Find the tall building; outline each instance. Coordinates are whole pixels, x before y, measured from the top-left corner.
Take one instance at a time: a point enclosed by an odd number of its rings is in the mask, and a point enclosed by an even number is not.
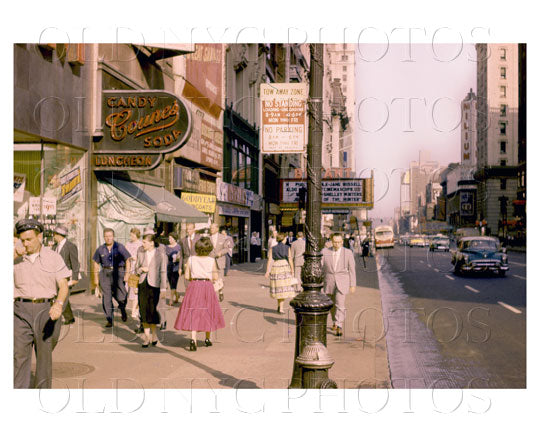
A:
[[[412,161],[410,164],[410,187],[411,207],[410,205],[411,214],[417,215],[421,207],[425,206],[426,202],[426,187],[432,178],[434,172],[438,169],[439,165],[437,161],[430,161],[430,153],[427,151],[419,151],[419,161]]]
[[[506,225],[511,212],[510,206],[516,198],[517,187],[518,143],[518,115],[519,87],[518,44],[476,44],[477,56],[477,142],[478,156],[475,177],[478,181],[477,204],[477,216],[479,220],[486,220],[488,229],[491,234],[506,236]]]
[[[477,102],[475,93],[471,89],[461,104],[461,111],[462,115],[461,128],[461,165],[476,166],[477,154],[476,143],[477,139],[476,132]]]

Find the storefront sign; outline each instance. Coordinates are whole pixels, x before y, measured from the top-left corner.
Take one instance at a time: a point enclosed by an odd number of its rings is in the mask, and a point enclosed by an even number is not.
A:
[[[14,202],[22,202],[24,199],[24,194],[26,182],[26,175],[24,174],[18,174],[14,173]]]
[[[216,205],[216,196],[214,195],[199,194],[182,192],[181,197],[182,200],[194,207],[198,210],[205,213],[214,213]]]
[[[277,215],[281,214],[280,208],[277,204],[273,203],[269,203],[269,205],[268,210],[270,214]]]
[[[307,126],[306,105],[308,93],[308,87],[306,83],[273,83],[271,84],[261,84],[260,89],[261,110],[260,135],[261,153],[303,153],[307,143]]]
[[[225,216],[241,217],[248,218],[250,215],[250,210],[247,208],[239,207],[231,205],[223,204],[221,204],[217,207],[219,207],[219,214]]]
[[[338,180],[326,180],[322,181],[322,204],[345,204],[351,206],[360,206],[367,201],[364,198],[364,181],[367,179],[340,179]],[[298,202],[299,198],[299,191],[301,187],[307,188],[307,183],[303,181],[287,180],[281,180],[282,184],[281,193],[282,191],[281,203],[291,203]]]
[[[223,202],[232,203],[241,205],[246,206],[251,206],[251,204],[248,204],[247,195],[247,190],[243,188],[224,182],[217,178],[216,184],[217,188],[217,200]]]
[[[149,170],[157,167],[160,163],[162,159],[162,154],[156,154],[150,155],[146,154],[138,155],[127,154],[129,155],[121,154],[96,154],[92,159],[94,170]]]
[[[38,215],[42,214],[51,216],[52,215],[56,215],[56,199],[47,197],[44,197],[40,200],[40,197],[29,197],[29,215]],[[40,211],[40,202],[41,200],[42,206],[43,211]]]
[[[60,183],[61,191],[60,200],[64,200],[69,198],[82,190],[82,182],[80,168],[78,167],[76,168],[60,178]]]
[[[474,193],[472,192],[466,192],[462,191],[461,193],[460,191],[460,215],[463,216],[473,216],[474,214]]]
[[[146,90],[103,90],[102,109],[103,139],[96,146],[95,153],[146,154],[161,154],[173,152],[181,147],[189,138],[191,131],[191,116],[189,108],[182,100],[173,94],[164,91]]]
[[[201,126],[200,146],[201,152],[201,163],[206,166],[213,168],[217,170],[221,170],[223,161],[223,132],[212,126],[212,124],[202,119]]]

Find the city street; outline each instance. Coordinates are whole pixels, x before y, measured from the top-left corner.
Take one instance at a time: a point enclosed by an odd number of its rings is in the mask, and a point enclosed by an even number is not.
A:
[[[135,322],[130,318],[123,324],[117,311],[113,328],[104,328],[105,320],[99,299],[86,293],[76,294],[70,298],[76,318],[76,323],[62,328],[62,338],[53,354],[53,388],[78,388],[82,385],[89,389],[131,388],[158,389],[168,388],[257,389],[286,389],[291,379],[294,357],[295,327],[294,311],[287,303],[285,316],[276,313],[276,301],[269,297],[265,275],[266,261],[234,265],[225,280],[225,298],[222,304],[226,327],[213,335],[213,347],[204,347],[204,334],[199,334],[198,351],[189,352],[189,335],[173,328],[179,306],[166,308],[167,329],[159,332],[160,341],[156,347],[141,348],[141,336],[134,334]],[[346,301],[347,313],[343,337],[338,338],[329,329],[327,335],[328,351],[335,361],[328,374],[340,388],[391,388],[388,367],[375,259],[367,258],[365,270],[362,260],[357,258],[358,288],[354,294],[349,294]]]
[[[455,276],[452,271],[451,252],[429,252],[428,248],[413,248],[398,246],[392,249],[378,251],[379,282],[383,307],[388,328],[387,339],[391,376],[394,387],[431,388],[526,388],[526,254],[508,252],[510,268],[505,278],[488,275]],[[404,378],[412,380],[408,384]]]

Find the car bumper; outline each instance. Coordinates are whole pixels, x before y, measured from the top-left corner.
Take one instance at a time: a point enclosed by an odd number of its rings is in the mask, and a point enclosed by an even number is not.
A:
[[[462,266],[462,270],[467,271],[479,272],[498,271],[505,271],[509,270],[509,266],[506,264],[502,264],[504,265],[494,263],[486,264],[482,263],[482,264],[471,263]]]

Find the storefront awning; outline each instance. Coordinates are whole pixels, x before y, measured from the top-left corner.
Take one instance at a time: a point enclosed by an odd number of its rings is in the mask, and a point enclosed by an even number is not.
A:
[[[104,178],[104,180],[120,190],[156,212],[156,217],[158,221],[177,223],[183,221],[197,223],[203,223],[208,221],[208,216],[186,203],[175,195],[162,187],[146,184],[113,178]]]

